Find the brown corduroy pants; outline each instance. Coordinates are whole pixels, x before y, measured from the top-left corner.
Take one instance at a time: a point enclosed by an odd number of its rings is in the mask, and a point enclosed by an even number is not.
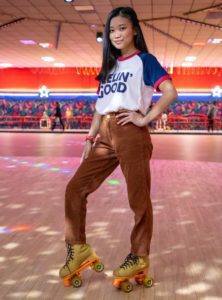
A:
[[[101,184],[114,170],[119,164],[125,177],[127,185],[129,204],[134,214],[134,219],[135,223],[131,235],[131,253],[140,256],[145,256],[149,254],[152,234],[153,219],[152,206],[150,196],[150,172],[149,163],[152,152],[152,145],[149,133],[147,127],[138,127],[131,123],[122,126],[117,124],[116,113],[112,113],[102,117],[99,133],[100,137],[98,138],[87,159],[82,162],[75,174],[68,184],[66,189],[65,200],[65,242],[71,244],[82,244],[86,243],[85,225],[86,221],[87,203],[87,196],[98,188]]]

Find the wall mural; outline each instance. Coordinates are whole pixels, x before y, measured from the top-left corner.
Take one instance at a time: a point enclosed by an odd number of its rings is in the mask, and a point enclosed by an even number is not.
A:
[[[73,117],[73,122],[71,128],[89,128],[95,108],[96,96],[88,96],[82,97],[73,97],[68,100],[64,98],[58,99],[42,99],[30,100],[18,98],[19,99],[0,99],[0,119],[1,117],[0,127],[3,127],[8,124],[13,124],[13,121],[20,120],[21,118],[32,117],[36,120],[25,124],[29,127],[39,127],[39,121],[42,117],[44,112],[51,118],[53,118],[56,102],[59,102],[64,120],[66,117],[66,112],[67,108],[71,109]],[[166,111],[169,125],[171,120],[174,120],[174,123],[171,124],[171,128],[176,126],[175,124],[175,119],[180,120],[180,124],[179,128],[183,127],[181,122],[185,119],[191,121],[199,120],[203,121],[207,121],[207,113],[210,105],[215,99],[211,98],[211,100],[203,100],[196,97],[195,100],[189,100],[189,97],[183,98],[184,99],[173,102]],[[222,117],[222,100],[216,100],[217,113],[216,118],[221,121]],[[158,98],[154,98],[152,104],[154,105]],[[7,120],[11,122],[3,124]],[[19,126],[19,124],[15,122],[15,125]]]

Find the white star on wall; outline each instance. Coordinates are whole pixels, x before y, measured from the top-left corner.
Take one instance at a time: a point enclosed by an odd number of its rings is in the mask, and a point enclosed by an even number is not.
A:
[[[219,87],[221,86],[217,86],[213,88],[212,91],[212,96],[215,97],[221,97],[222,93],[222,88]]]
[[[48,98],[49,96],[49,89],[45,86],[41,86],[40,90],[39,88],[40,98],[44,98],[44,97]]]

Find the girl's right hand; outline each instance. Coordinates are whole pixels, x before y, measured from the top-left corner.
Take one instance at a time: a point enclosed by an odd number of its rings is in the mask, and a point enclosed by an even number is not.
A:
[[[80,162],[81,163],[86,159],[88,158],[89,154],[92,149],[93,144],[92,143],[91,141],[87,140],[85,144],[82,156]]]

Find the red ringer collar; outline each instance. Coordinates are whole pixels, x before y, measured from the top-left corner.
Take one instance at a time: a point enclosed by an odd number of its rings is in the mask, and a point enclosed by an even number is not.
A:
[[[127,56],[122,56],[117,58],[118,61],[123,61],[129,59],[134,56],[140,53],[141,51],[140,50],[136,50],[135,52]]]

